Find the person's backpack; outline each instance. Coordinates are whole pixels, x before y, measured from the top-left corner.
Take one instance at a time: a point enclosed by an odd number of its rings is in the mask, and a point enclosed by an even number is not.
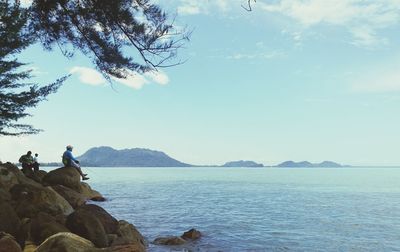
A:
[[[22,163],[23,163],[25,156],[26,155],[22,155],[19,159],[19,162]]]
[[[64,165],[65,166],[69,165],[68,164],[68,160],[63,154],[62,158],[62,162]]]

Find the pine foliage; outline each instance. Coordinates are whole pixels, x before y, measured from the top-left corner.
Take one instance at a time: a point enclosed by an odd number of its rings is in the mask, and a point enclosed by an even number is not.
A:
[[[16,55],[28,46],[34,41],[32,36],[26,31],[27,17],[28,19],[27,11],[20,8],[18,4],[10,4],[3,0],[0,4],[0,135],[14,135],[33,134],[39,131],[30,125],[17,123],[17,121],[30,115],[25,111],[29,108],[34,107],[48,95],[56,91],[66,77],[64,77],[49,85],[40,87],[38,84],[27,82],[31,77],[31,71],[27,70],[20,70],[26,65],[17,60]]]
[[[91,59],[98,70],[111,82],[111,77],[125,78],[133,72],[142,73],[164,67],[180,64],[175,59],[178,50],[188,38],[189,34],[184,31],[177,31],[161,8],[147,0],[33,0],[31,6],[22,8],[18,0],[0,0],[0,135],[13,135],[34,134],[40,131],[29,125],[17,123],[19,120],[30,115],[26,111],[45,99],[49,94],[54,93],[68,76],[63,77],[46,86],[40,86],[36,83],[27,82],[31,79],[31,71],[26,70],[26,65],[17,60],[17,56],[20,52],[35,42],[40,42],[47,51],[58,47],[66,57],[72,57],[77,50]]]
[[[30,28],[39,38],[45,48],[50,50],[55,46],[61,48],[65,56],[72,56],[76,49],[92,59],[95,65],[108,80],[110,75],[119,78],[125,78],[129,72],[137,72],[141,73],[163,67],[180,64],[174,61],[177,51],[188,38],[188,33],[176,31],[173,22],[169,23],[167,15],[157,5],[151,4],[149,0],[38,0],[34,0],[30,11],[31,19]]]

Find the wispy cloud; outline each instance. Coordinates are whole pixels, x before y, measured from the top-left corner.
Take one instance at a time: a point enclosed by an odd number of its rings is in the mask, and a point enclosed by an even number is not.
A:
[[[76,67],[71,68],[70,73],[73,74],[77,74],[80,81],[83,83],[91,85],[101,85],[106,83],[106,81],[102,75],[97,71],[91,68],[78,66],[74,66]]]
[[[178,6],[177,10],[180,15],[194,15],[207,12],[207,8],[205,8],[205,5],[199,2],[195,1],[185,0],[187,1],[182,1],[181,5],[179,6]]]
[[[237,60],[248,59],[248,60],[253,59],[267,59],[280,58],[285,56],[286,55],[284,52],[278,51],[270,51],[272,52],[253,53],[236,53],[227,57],[229,59]]]
[[[20,1],[21,5],[21,6],[26,7],[30,6],[32,4],[33,0],[22,0]]]
[[[169,83],[169,78],[167,74],[161,71],[151,71],[144,74],[144,75],[149,78],[154,82],[161,85],[165,85]]]
[[[257,2],[257,5],[264,11],[272,13],[277,13],[290,18],[300,25],[301,29],[310,29],[315,26],[325,24],[344,27],[353,37],[353,44],[360,46],[369,47],[386,43],[387,39],[380,37],[378,31],[388,27],[399,23],[400,17],[400,1],[396,0],[367,1],[363,0],[343,0],[339,1],[335,0],[282,0],[272,3]]]
[[[136,89],[141,89],[144,85],[149,83],[149,81],[142,75],[132,72],[129,71],[127,76],[125,79],[121,78],[110,77],[113,78],[111,79],[126,86]]]
[[[234,6],[235,6],[239,7],[242,2],[244,1],[240,0],[213,0],[209,1],[205,0],[179,0],[177,10],[178,10],[178,14],[183,15],[192,15],[205,14],[209,14],[216,11],[221,12],[226,12],[230,10]]]
[[[165,72],[159,71],[151,71],[144,74],[139,74],[131,71],[127,71],[128,73],[126,78],[109,77],[114,81],[134,89],[141,89],[145,84],[155,83],[161,85],[165,85],[169,83],[169,78]],[[82,83],[96,86],[99,85],[103,85],[107,83],[104,77],[99,72],[94,69],[86,67],[76,66],[69,71],[73,74],[77,74],[79,79]]]
[[[256,42],[252,52],[236,52],[226,57],[227,59],[238,60],[243,60],[262,59],[266,59],[281,58],[286,56],[285,52],[281,50],[274,50],[265,45],[264,42],[260,41]]]
[[[351,32],[353,36],[353,40],[351,43],[357,46],[362,47],[372,47],[376,45],[385,45],[389,43],[387,38],[382,37],[378,36],[376,31],[370,27],[366,26],[358,26],[360,27],[356,27],[350,28],[350,32]]]

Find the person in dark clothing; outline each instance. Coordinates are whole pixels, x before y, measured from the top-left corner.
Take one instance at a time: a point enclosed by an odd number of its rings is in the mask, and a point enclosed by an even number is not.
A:
[[[21,156],[19,160],[19,161],[22,165],[22,170],[23,172],[32,171],[34,161],[32,155],[31,156],[32,152],[30,151],[28,151],[27,154]]]

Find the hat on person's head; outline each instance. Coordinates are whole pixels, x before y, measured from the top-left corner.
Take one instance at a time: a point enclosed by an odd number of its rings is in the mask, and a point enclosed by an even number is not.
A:
[[[33,153],[30,151],[28,151],[27,154],[30,155]]]
[[[73,146],[71,145],[69,145],[67,146],[66,147],[67,150],[72,150],[73,148]]]

